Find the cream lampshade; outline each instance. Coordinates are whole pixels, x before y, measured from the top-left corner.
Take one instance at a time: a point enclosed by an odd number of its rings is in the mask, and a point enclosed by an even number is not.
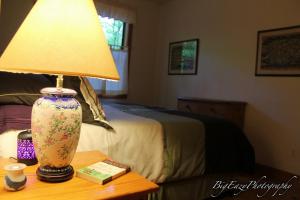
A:
[[[119,76],[108,45],[105,38],[93,0],[38,0],[0,58],[0,71],[23,73],[52,74],[57,75],[85,76],[105,79],[118,80]],[[53,182],[69,180],[74,173],[73,168],[69,165],[74,155],[78,143],[82,117],[80,104],[73,97],[76,93],[75,91],[58,87],[59,88],[47,88],[42,90],[44,97],[37,100],[33,107],[32,120],[32,134],[34,146],[40,166],[37,171],[38,176],[41,180]]]

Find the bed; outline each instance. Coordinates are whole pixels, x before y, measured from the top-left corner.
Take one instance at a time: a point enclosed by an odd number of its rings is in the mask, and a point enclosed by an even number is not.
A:
[[[160,191],[150,195],[148,199],[203,199],[207,198],[216,191],[212,191],[212,187],[216,180],[225,177],[228,173],[241,171],[246,173],[254,169],[254,152],[252,147],[238,125],[225,119],[226,115],[221,117],[202,115],[175,110],[131,104],[106,102],[103,107],[106,114],[106,123],[97,123],[92,120],[85,119],[81,129],[81,134],[77,151],[99,150],[118,161],[131,166],[132,170],[137,172],[160,185]],[[7,128],[0,136],[0,156],[8,157],[16,155],[16,138],[19,130],[12,130],[12,126],[18,124],[19,128],[30,126],[30,105],[7,105],[2,103],[2,111],[0,108],[0,117],[6,118],[6,124]],[[18,123],[13,120],[7,120],[7,116],[12,114],[24,120]],[[18,112],[11,112],[12,106],[17,110],[23,110],[20,117]],[[219,109],[216,105],[214,109]],[[81,89],[77,87],[77,91]],[[8,113],[6,109],[10,109]],[[27,113],[27,117],[23,115]]]

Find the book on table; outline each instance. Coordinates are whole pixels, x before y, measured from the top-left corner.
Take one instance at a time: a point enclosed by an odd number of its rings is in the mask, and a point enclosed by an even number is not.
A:
[[[107,159],[104,160],[80,169],[76,170],[76,176],[96,183],[104,184],[126,173],[130,171],[130,167],[126,165]]]

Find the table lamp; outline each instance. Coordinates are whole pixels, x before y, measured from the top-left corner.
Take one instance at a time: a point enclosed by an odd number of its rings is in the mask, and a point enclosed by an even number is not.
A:
[[[3,53],[0,59],[0,71],[19,73],[47,74],[58,75],[56,88],[45,88],[40,91],[44,96],[37,100],[33,106],[32,113],[32,136],[35,152],[39,162],[39,166],[36,173],[40,180],[50,182],[59,182],[68,180],[72,178],[74,171],[70,164],[72,160],[76,150],[79,138],[82,119],[82,112],[80,104],[74,97],[76,93],[74,90],[63,88],[63,75],[76,76],[83,76],[114,80],[119,80],[119,75],[109,48],[106,41],[93,0],[38,0]]]

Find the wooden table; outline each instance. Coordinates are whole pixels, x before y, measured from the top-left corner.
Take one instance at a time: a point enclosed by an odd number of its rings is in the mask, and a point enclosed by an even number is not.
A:
[[[158,186],[134,172],[130,172],[104,185],[96,184],[80,178],[75,177],[67,182],[57,183],[48,183],[39,181],[36,177],[35,171],[38,165],[27,167],[24,172],[27,177],[26,187],[22,190],[17,192],[10,192],[5,190],[3,184],[4,171],[3,166],[13,162],[7,159],[0,158],[0,179],[0,199],[22,200],[26,199],[35,200],[44,200],[48,199],[63,200],[79,200],[86,199],[90,200],[97,199],[119,199],[142,200],[147,199],[147,194],[158,190]],[[102,160],[106,158],[103,154],[97,151],[91,151],[89,152],[84,152],[76,153],[72,165],[75,170]]]

